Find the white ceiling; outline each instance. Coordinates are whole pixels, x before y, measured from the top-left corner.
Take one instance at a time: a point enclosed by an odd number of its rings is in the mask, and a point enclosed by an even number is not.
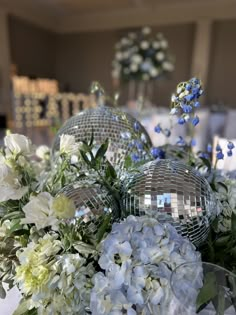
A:
[[[91,30],[117,28],[136,26],[147,24],[166,24],[192,21],[204,18],[222,18],[236,16],[236,0],[0,0],[0,8],[3,8],[10,13],[28,20],[46,28],[59,32],[67,32]]]

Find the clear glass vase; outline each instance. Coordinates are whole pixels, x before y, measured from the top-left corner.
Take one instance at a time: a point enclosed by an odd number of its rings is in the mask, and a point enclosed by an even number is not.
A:
[[[128,84],[128,100],[134,102],[137,110],[141,111],[146,109],[152,106],[153,102],[154,86],[154,81],[152,80],[147,81],[137,80],[130,80]]]
[[[171,315],[174,307],[175,309],[173,314],[185,315],[192,315],[196,314],[203,315],[236,315],[236,275],[220,266],[209,263],[202,262],[185,263],[179,266],[173,271],[171,278],[171,288],[174,295],[174,303],[172,303],[172,308],[169,313]]]

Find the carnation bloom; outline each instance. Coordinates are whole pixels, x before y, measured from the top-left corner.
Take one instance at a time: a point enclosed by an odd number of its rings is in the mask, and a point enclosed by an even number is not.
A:
[[[69,154],[76,151],[77,147],[74,136],[70,135],[69,135],[64,134],[60,136],[60,152],[63,153]]]

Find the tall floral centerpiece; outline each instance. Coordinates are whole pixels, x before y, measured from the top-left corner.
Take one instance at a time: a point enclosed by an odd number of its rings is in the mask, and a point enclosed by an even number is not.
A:
[[[174,70],[174,61],[172,56],[170,55],[168,42],[162,33],[153,34],[151,27],[143,27],[140,31],[127,33],[127,36],[121,38],[119,42],[115,46],[115,56],[112,65],[112,78],[121,83],[128,83],[129,87],[129,99],[144,101],[144,98],[150,98],[153,91],[153,83],[158,79],[166,75]]]

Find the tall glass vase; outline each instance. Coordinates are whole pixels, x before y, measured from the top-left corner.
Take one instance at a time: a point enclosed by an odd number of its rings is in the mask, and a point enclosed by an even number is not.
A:
[[[154,85],[154,81],[152,80],[148,81],[138,80],[130,80],[128,84],[128,100],[134,102],[135,102],[137,110],[141,111],[152,106],[153,102]]]

